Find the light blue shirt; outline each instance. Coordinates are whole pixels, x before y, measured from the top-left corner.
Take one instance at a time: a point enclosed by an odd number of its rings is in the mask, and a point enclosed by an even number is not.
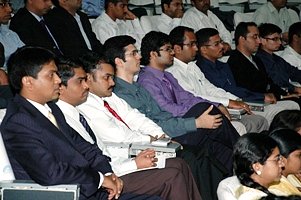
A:
[[[104,9],[104,2],[106,1],[102,0],[83,0],[82,3],[82,8],[85,13],[89,16],[99,16],[102,12]]]
[[[18,48],[24,46],[24,43],[22,42],[17,34],[9,29],[7,25],[1,25],[0,28],[0,42],[3,44],[4,48],[5,62],[4,67],[6,70],[6,63],[10,55],[15,52]]]

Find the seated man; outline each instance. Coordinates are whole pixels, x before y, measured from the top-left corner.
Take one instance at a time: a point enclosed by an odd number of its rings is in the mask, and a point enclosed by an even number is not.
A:
[[[131,183],[125,185],[122,192],[131,192],[141,194],[159,195],[164,199],[178,199],[172,195],[177,195],[179,199],[187,199],[188,195],[192,199],[201,199],[189,168],[183,160],[175,158],[166,160],[166,166],[162,169],[145,170],[148,168],[156,166],[156,159],[154,150],[148,149],[141,152],[134,158],[126,158],[120,155],[114,154],[108,150],[99,135],[101,131],[97,129],[92,130],[87,119],[82,115],[81,115],[76,107],[77,106],[86,101],[89,91],[88,84],[86,83],[87,75],[81,66],[70,61],[62,61],[58,66],[60,77],[61,75],[62,83],[60,89],[60,95],[57,104],[63,112],[68,124],[84,138],[91,143],[97,144],[104,153],[106,155],[111,157],[111,164],[114,171],[126,183]],[[191,196],[187,191],[193,191],[196,196]],[[145,169],[139,173],[141,169]]]
[[[155,100],[151,97],[150,93],[134,81],[134,75],[138,73],[140,69],[139,65],[141,56],[138,53],[138,49],[134,46],[135,41],[131,36],[116,36],[107,40],[104,45],[105,51],[105,55],[115,69],[115,80],[114,93],[123,99],[134,108],[138,109],[142,113],[159,125],[170,137],[175,138],[178,136],[188,137],[192,134],[202,134],[201,128],[202,126],[202,117],[192,118],[173,117],[172,114],[161,109]],[[216,192],[217,186],[225,172],[212,155],[207,156],[207,149],[201,146],[193,146],[189,145],[184,145],[183,150],[177,152],[177,157],[181,157],[189,164],[201,193],[202,199],[216,199]],[[212,183],[209,185],[202,183]]]
[[[223,23],[214,13],[209,10],[210,6],[210,0],[191,0],[193,7],[192,7],[186,11],[185,12],[181,22],[182,27],[183,26],[189,27],[195,30],[196,31],[203,28],[216,28],[220,32],[222,40],[225,42],[224,52],[231,50],[232,37],[230,33],[226,28]]]
[[[287,40],[288,36],[287,32],[288,32],[289,27],[294,23],[298,21],[294,21],[296,20],[292,18],[287,8],[286,7],[287,0],[267,0],[267,3],[258,8],[255,12],[253,16],[253,21],[258,25],[262,24],[263,23],[271,23],[276,25],[279,26],[284,34],[283,35],[284,39]]]
[[[57,55],[61,57],[62,53],[58,44],[54,36],[48,26],[46,20],[45,22],[44,15],[51,9],[52,5],[51,0],[24,0],[26,6],[18,10],[18,11],[11,20],[10,25],[10,29],[16,32],[20,38],[26,45],[43,47],[54,52]]]
[[[1,124],[1,132],[7,153],[16,179],[27,180],[32,180],[42,185],[71,184],[80,184],[80,199],[99,199],[103,200],[116,198],[125,199],[148,199],[144,196],[136,196],[132,194],[122,194],[122,190],[124,186],[131,183],[124,182],[114,174],[109,163],[110,158],[102,154],[102,152],[98,147],[87,142],[67,124],[62,112],[52,101],[58,98],[59,92],[59,86],[61,81],[57,74],[56,59],[53,53],[45,49],[37,47],[23,47],[15,52],[10,58],[8,62],[8,72],[11,85],[17,93],[13,100],[9,102],[5,116]]]
[[[285,60],[293,66],[297,67],[300,71],[301,69],[301,22],[297,22],[290,26],[288,36],[288,44],[283,52],[281,56]]]
[[[230,92],[245,101],[258,102],[276,103],[276,100],[273,94],[266,93],[260,92],[254,92],[244,87],[240,87],[235,81],[232,73],[228,64],[219,61],[218,58],[222,57],[222,51],[223,45],[220,38],[217,29],[208,28],[199,30],[196,34],[199,47],[199,56],[196,63],[201,70],[204,74],[207,79],[216,86],[222,88],[228,92]],[[287,109],[299,109],[297,104],[289,101],[279,102],[275,105],[273,104],[265,106],[264,112],[253,112],[263,116],[267,119],[270,125],[273,118],[276,114],[282,110]],[[238,67],[245,68],[245,65],[241,66]]]
[[[230,173],[232,172],[232,148],[239,136],[237,132],[226,117],[220,112],[218,108],[220,104],[209,101],[196,96],[186,91],[179,85],[177,81],[170,73],[165,71],[165,69],[173,64],[173,58],[174,52],[169,39],[168,35],[160,32],[151,31],[143,38],[141,47],[142,59],[142,64],[147,65],[140,70],[138,82],[141,85],[152,95],[162,109],[171,113],[175,117],[181,117],[185,118],[202,116],[201,134],[189,134],[181,137],[173,138],[182,144],[201,146],[206,144],[208,148],[213,150],[213,155],[222,163],[226,166]]]
[[[264,23],[259,26],[259,34],[261,41],[260,49],[257,51],[256,55],[263,63],[267,73],[274,83],[287,91],[291,94],[298,94],[295,96],[301,95],[301,87],[298,87],[291,84],[290,81],[295,81],[293,82],[301,83],[301,70],[298,70],[296,67],[292,66],[288,63],[282,58],[274,53],[274,52],[278,51],[282,43],[281,35],[281,29],[277,26],[273,24],[268,23]]]
[[[224,110],[227,111],[227,108],[242,109],[246,110],[249,114],[242,115],[240,120],[236,121],[231,121],[232,125],[237,129],[233,123],[242,123],[246,128],[248,132],[260,132],[268,129],[268,123],[266,119],[262,116],[256,115],[251,114],[250,109],[248,105],[242,101],[237,101],[238,97],[227,92],[220,88],[216,87],[207,80],[204,75],[200,70],[198,66],[194,62],[196,54],[198,50],[196,37],[193,30],[187,27],[179,26],[172,30],[169,36],[175,53],[174,64],[165,70],[170,72],[178,81],[181,86],[186,90],[192,93],[196,96],[199,96],[207,99],[211,101],[218,102],[225,106]],[[223,113],[231,119],[228,112]],[[238,131],[241,135],[240,131]]]
[[[84,13],[79,10],[81,6],[81,1],[52,0],[55,7],[48,12],[45,17],[47,24],[55,37],[58,44],[61,50],[65,57],[69,57],[76,58],[82,54],[87,51],[93,51],[97,53],[101,53],[102,44],[100,42],[96,37],[92,29],[91,24],[88,18]]]
[[[93,21],[92,26],[94,32],[99,40],[103,43],[109,38],[113,36],[122,35],[129,35],[133,37],[137,40],[139,48],[140,46],[140,42],[145,33],[142,28],[139,20],[132,12],[128,10],[128,0],[105,0],[105,11],[98,17]]]

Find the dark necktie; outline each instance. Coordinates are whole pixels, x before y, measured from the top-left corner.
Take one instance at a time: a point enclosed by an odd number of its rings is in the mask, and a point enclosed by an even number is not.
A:
[[[85,129],[89,134],[94,141],[95,142],[97,142],[96,137],[94,133],[90,127],[86,120],[82,114],[79,114],[80,118],[79,119],[81,123]]]
[[[176,97],[174,91],[170,82],[165,76],[165,74],[162,79],[162,80],[164,83],[168,88],[171,95],[172,99],[174,102],[175,103],[177,103]]]
[[[63,53],[61,52],[55,39],[51,33],[49,29],[46,24],[44,19],[42,19],[41,18],[40,23],[42,27],[48,34],[52,40],[53,44],[55,45],[53,49],[51,50],[53,50],[55,54],[59,55],[63,55]]]
[[[117,119],[123,123],[130,129],[130,128],[123,120],[117,113],[118,112],[115,112],[113,108],[112,109],[106,101],[104,101],[104,105],[111,114]]]

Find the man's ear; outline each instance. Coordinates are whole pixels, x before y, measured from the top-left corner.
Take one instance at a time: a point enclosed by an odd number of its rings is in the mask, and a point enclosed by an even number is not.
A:
[[[155,51],[151,51],[150,54],[150,59],[156,57],[158,57],[158,53]]]
[[[122,66],[124,64],[124,60],[123,60],[120,58],[116,57],[114,60],[116,66]]]
[[[91,73],[87,73],[87,83],[91,82],[93,78]]]
[[[59,91],[60,95],[62,95],[66,89],[66,86],[62,84],[60,84]]]
[[[182,50],[182,47],[179,45],[174,45],[173,47],[175,54],[180,54]]]
[[[33,77],[29,76],[25,76],[21,79],[22,85],[22,87],[30,89],[31,87],[32,89],[32,81]]]

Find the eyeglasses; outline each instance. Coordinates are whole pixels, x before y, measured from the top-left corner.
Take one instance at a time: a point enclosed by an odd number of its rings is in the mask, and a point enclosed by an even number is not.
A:
[[[189,43],[184,43],[181,45],[187,45],[188,47],[192,47],[197,46],[197,41],[192,41]]]
[[[206,44],[202,46],[207,46],[210,47],[208,46],[218,47],[219,45],[224,43],[224,41],[223,40],[217,41],[212,44]]]
[[[138,55],[140,55],[140,51],[136,49],[135,50],[131,51],[133,52],[125,53],[125,55],[129,55],[134,57]]]
[[[282,39],[281,37],[277,37],[271,38],[266,37],[266,38],[263,39],[271,40],[275,42],[276,42],[280,41],[281,43]]]
[[[169,53],[175,52],[174,51],[172,47],[168,47],[165,49],[159,49],[159,51],[167,51]]]
[[[273,161],[276,162],[274,161],[278,162],[282,161],[283,157],[282,155],[277,155],[279,156],[275,156],[277,157],[273,159],[268,159],[265,161]]]
[[[12,4],[9,2],[1,2],[0,4],[0,8],[11,7]]]

